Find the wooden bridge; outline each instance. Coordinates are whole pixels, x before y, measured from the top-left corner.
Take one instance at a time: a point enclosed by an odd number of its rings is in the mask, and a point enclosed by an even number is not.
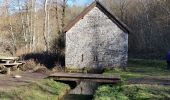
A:
[[[90,82],[94,82],[102,84],[114,84],[120,82],[121,80],[120,76],[107,75],[99,74],[91,74],[75,73],[56,73],[51,75],[47,78],[50,78],[60,82],[68,83],[69,82],[76,82],[76,84],[80,83],[82,81]]]

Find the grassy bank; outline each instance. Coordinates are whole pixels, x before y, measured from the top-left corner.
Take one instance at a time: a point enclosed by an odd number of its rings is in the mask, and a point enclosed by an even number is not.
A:
[[[138,84],[134,84],[132,85],[113,86],[109,86],[107,85],[99,87],[95,95],[95,100],[169,100],[170,98],[170,87],[168,87],[157,85]]]
[[[130,60],[128,63],[127,71],[122,71],[118,69],[112,70],[106,70],[104,74],[120,74],[123,82],[121,84],[114,86],[116,85],[108,85],[100,86],[96,92],[95,96],[95,100],[169,100],[170,98],[170,72],[166,71],[166,63],[165,61],[149,60]]]
[[[41,80],[43,81],[35,82],[31,82],[29,85],[17,87],[9,89],[6,89],[0,90],[0,100],[58,100],[59,96],[65,95],[64,94],[69,88],[69,86],[61,83],[56,82],[52,80]]]

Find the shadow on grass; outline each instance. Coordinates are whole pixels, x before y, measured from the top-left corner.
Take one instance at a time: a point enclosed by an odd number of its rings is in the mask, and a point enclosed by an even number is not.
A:
[[[132,59],[128,61],[127,71],[126,69],[126,71],[106,70],[105,69],[105,74],[109,73],[116,74],[120,74],[123,79],[126,80],[131,79],[144,78],[148,80],[150,79],[158,81],[167,81],[167,78],[169,81],[170,73],[166,68],[166,62],[162,60],[145,60],[133,59],[132,61]]]
[[[52,53],[43,52],[41,53],[31,53],[23,55],[22,54],[22,59],[26,61],[29,60],[33,60],[38,64],[44,65],[46,68],[51,69],[55,67],[56,65],[65,66],[65,57],[63,55]]]
[[[134,60],[129,60],[127,68],[129,71],[130,72],[134,73],[149,74],[167,74],[168,72],[166,67],[167,65],[165,60],[144,60],[136,59]]]

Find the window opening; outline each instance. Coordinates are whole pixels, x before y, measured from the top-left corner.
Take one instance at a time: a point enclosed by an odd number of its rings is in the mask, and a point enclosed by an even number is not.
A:
[[[84,55],[82,53],[82,57],[81,61],[82,63],[84,59]]]

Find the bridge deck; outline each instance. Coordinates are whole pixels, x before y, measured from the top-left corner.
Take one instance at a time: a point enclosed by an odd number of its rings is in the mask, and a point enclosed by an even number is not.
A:
[[[53,78],[54,80],[61,81],[87,81],[91,82],[104,83],[115,83],[120,82],[121,79],[120,76],[116,75],[118,76],[109,75],[97,74],[90,74],[76,73],[56,73],[51,75],[50,74],[49,78]]]

